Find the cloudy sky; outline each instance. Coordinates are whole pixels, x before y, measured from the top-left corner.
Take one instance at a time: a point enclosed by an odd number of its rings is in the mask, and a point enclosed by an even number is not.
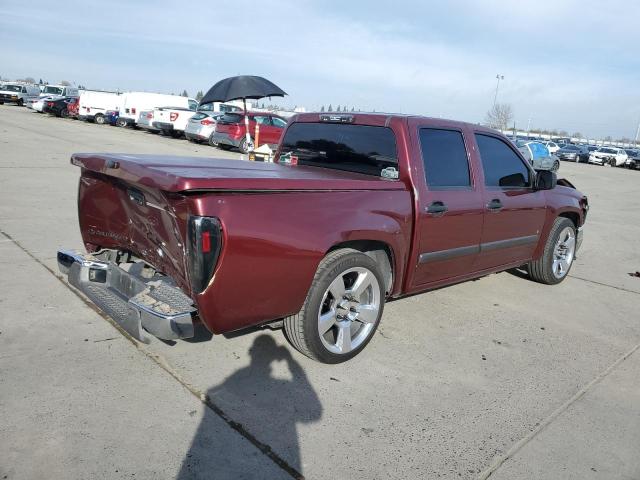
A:
[[[449,0],[445,2],[420,1],[298,0],[188,2],[111,0],[105,1],[24,2],[0,0],[0,76],[12,78],[29,76],[54,82],[69,80],[92,88],[181,92],[184,88],[192,95],[225,77],[240,74],[257,74],[269,78],[290,94],[282,103],[316,109],[329,104],[372,110],[411,113],[480,122],[493,102],[497,74],[505,75],[498,92],[498,101],[511,104],[517,126],[562,129],[591,136],[634,137],[640,118],[640,2],[612,0],[606,2],[587,0]]]

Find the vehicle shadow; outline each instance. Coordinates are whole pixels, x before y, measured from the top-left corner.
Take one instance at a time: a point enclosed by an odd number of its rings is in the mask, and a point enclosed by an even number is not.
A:
[[[286,347],[277,345],[271,336],[263,333],[255,339],[249,350],[251,360],[249,365],[235,372],[218,385],[207,390],[207,408],[177,475],[178,480],[208,479],[271,478],[274,472],[285,478],[302,478],[303,474],[297,430],[297,423],[314,423],[321,419],[323,410],[317,394],[309,382],[305,372]],[[291,378],[280,378],[287,370]],[[286,367],[278,362],[285,362]]]

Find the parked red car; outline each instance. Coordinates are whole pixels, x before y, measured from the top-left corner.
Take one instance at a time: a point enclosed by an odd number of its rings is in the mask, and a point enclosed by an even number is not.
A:
[[[246,141],[246,130],[244,113],[231,113],[226,114],[218,120],[215,131],[212,136],[212,141],[222,148],[235,147],[245,154],[249,151]],[[249,132],[252,142],[255,142],[255,134],[256,124],[259,124],[259,144],[266,144],[275,147],[278,143],[287,123],[285,119],[276,115],[265,113],[249,112]]]
[[[579,247],[588,208],[587,198],[565,180],[557,180],[554,171],[535,171],[508,139],[498,132],[477,125],[423,117],[376,114],[308,114],[297,115],[288,125],[276,154],[277,163],[149,155],[75,154],[70,161],[81,168],[78,198],[80,229],[88,253],[59,251],[57,261],[72,283],[138,340],[150,342],[149,334],[168,340],[194,336],[193,322],[202,321],[210,331],[218,334],[259,325],[282,326],[289,341],[302,353],[323,362],[338,363],[353,357],[367,345],[381,320],[385,300],[424,291],[516,267],[525,267],[533,280],[551,285],[565,280]]]

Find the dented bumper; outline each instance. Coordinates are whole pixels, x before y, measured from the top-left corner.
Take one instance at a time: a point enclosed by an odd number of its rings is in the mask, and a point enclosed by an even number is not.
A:
[[[69,283],[84,294],[101,310],[108,315],[133,337],[141,342],[149,343],[151,339],[150,334],[160,339],[169,340],[194,337],[193,317],[196,311],[191,299],[175,286],[166,277],[155,275],[150,278],[143,276],[144,263],[140,262],[128,264],[126,270],[112,262],[102,260],[92,255],[66,250],[59,250],[57,256],[59,270],[68,276]]]

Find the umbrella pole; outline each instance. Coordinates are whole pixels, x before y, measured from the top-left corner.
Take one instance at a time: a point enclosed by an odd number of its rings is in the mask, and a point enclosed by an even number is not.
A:
[[[247,111],[246,100],[247,99],[243,98],[244,109],[245,113],[245,138],[247,147],[249,151],[253,149],[250,146],[250,141],[249,124],[249,120]]]

